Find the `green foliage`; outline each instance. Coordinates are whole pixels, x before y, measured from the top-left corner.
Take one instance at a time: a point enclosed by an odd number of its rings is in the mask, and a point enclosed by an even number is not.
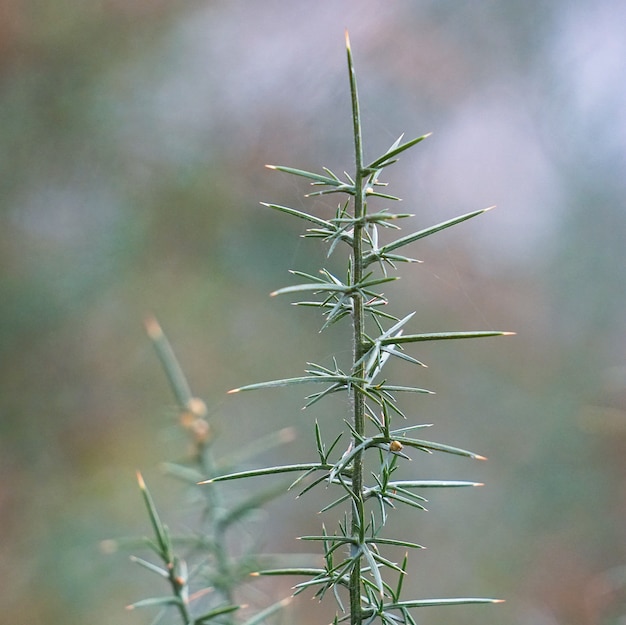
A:
[[[200,489],[197,481],[235,469],[234,458],[216,459],[214,452],[214,440],[203,401],[192,394],[185,376],[167,339],[156,319],[148,318],[146,328],[165,371],[180,409],[180,424],[191,436],[193,452],[191,458],[183,462],[164,464],[164,472],[189,486],[200,501],[200,524],[196,531],[174,535],[163,521],[141,474],[136,475],[152,527],[153,537],[140,540],[117,541],[136,548],[137,543],[146,548],[159,560],[158,564],[143,558],[131,556],[133,562],[166,581],[170,589],[166,594],[141,600],[129,605],[128,609],[160,607],[160,611],[152,622],[156,625],[175,609],[183,625],[199,625],[211,622],[226,624],[254,625],[263,621],[287,605],[288,600],[279,601],[248,618],[232,619],[241,607],[234,594],[250,579],[250,574],[269,561],[255,553],[253,540],[246,546],[241,523],[269,501],[285,491],[282,486],[256,491],[241,498],[231,497],[223,498],[218,485]],[[238,457],[241,461],[284,442],[291,437],[290,431],[282,431],[257,440],[253,449],[239,451]],[[229,540],[236,531],[237,541]]]
[[[413,436],[413,432],[428,425],[391,426],[394,419],[408,419],[398,400],[398,393],[431,394],[427,389],[390,383],[381,373],[391,357],[420,367],[422,363],[404,351],[405,346],[418,342],[481,338],[511,334],[506,332],[474,332],[404,333],[415,313],[399,318],[382,309],[389,301],[378,288],[398,278],[387,274],[399,263],[415,263],[403,250],[410,244],[479,215],[490,209],[476,211],[381,244],[378,229],[399,230],[398,222],[412,215],[368,210],[373,199],[398,200],[395,196],[379,191],[386,184],[379,179],[385,169],[396,162],[401,154],[422,141],[425,136],[402,143],[402,136],[383,154],[366,165],[363,158],[361,122],[356,80],[349,41],[346,37],[352,108],[356,168],[353,175],[346,174],[343,180],[328,168],[321,174],[283,166],[269,166],[274,170],[309,179],[316,190],[308,195],[346,194],[349,200],[339,205],[334,218],[324,219],[301,210],[274,204],[263,205],[311,224],[304,237],[320,239],[328,245],[328,255],[347,247],[347,270],[343,279],[323,267],[317,276],[295,270],[290,273],[304,281],[275,291],[271,295],[312,294],[318,299],[294,302],[298,305],[319,308],[325,319],[322,329],[344,320],[349,322],[350,331],[346,338],[352,342],[352,360],[349,369],[341,369],[334,358],[331,365],[308,363],[306,375],[257,383],[234,389],[230,393],[302,384],[316,384],[323,388],[307,396],[305,408],[336,392],[346,393],[351,399],[350,413],[344,421],[349,431],[326,443],[319,424],[315,424],[317,462],[276,466],[216,476],[202,482],[208,485],[231,480],[296,472],[300,474],[290,488],[300,487],[300,496],[318,485],[333,486],[334,498],[322,509],[344,508],[338,526],[331,534],[324,525],[320,535],[301,536],[302,540],[321,544],[324,567],[261,569],[260,575],[293,575],[307,578],[295,586],[295,594],[311,589],[320,600],[330,591],[339,605],[335,623],[350,621],[351,625],[369,624],[379,619],[382,624],[415,623],[411,610],[421,607],[498,602],[488,598],[402,599],[402,588],[407,569],[408,554],[399,565],[384,553],[386,548],[421,549],[420,545],[409,540],[383,535],[390,511],[402,504],[420,512],[426,499],[418,493],[424,489],[478,486],[476,482],[440,480],[436,481],[394,479],[401,462],[409,459],[408,450],[453,454],[475,459],[485,459],[473,452]],[[366,459],[369,467],[375,465],[367,484]],[[374,264],[378,271],[367,269]]]
[[[419,367],[425,365],[404,350],[415,343],[491,337],[511,334],[495,331],[408,333],[415,312],[399,318],[385,309],[389,303],[380,287],[399,278],[388,274],[400,263],[416,263],[404,250],[408,245],[486,212],[485,208],[382,243],[379,230],[400,231],[399,223],[413,215],[369,208],[374,201],[397,201],[397,197],[380,190],[387,185],[379,178],[404,152],[421,142],[427,135],[402,143],[402,136],[379,157],[366,164],[363,157],[361,120],[355,73],[349,42],[346,38],[355,149],[355,172],[341,178],[326,167],[321,174],[283,166],[269,166],[273,170],[308,179],[316,189],[309,196],[335,194],[348,195],[348,200],[339,204],[334,217],[327,219],[286,206],[268,203],[264,206],[309,223],[304,237],[322,240],[328,247],[328,255],[346,251],[345,277],[340,277],[323,267],[317,275],[292,270],[302,282],[275,290],[272,295],[312,295],[315,299],[296,301],[297,305],[318,308],[324,318],[322,329],[340,322],[347,323],[346,340],[353,346],[350,366],[342,369],[334,357],[329,365],[309,363],[304,375],[251,384],[234,389],[230,393],[313,383],[320,389],[306,396],[305,409],[335,393],[346,393],[351,401],[344,421],[347,431],[327,440],[319,423],[315,421],[315,461],[244,470],[214,463],[205,405],[192,395],[183,373],[157,321],[150,319],[147,327],[197,448],[193,465],[168,464],[168,472],[194,486],[198,481],[207,494],[203,515],[207,522],[204,533],[185,537],[173,537],[161,518],[140,474],[139,482],[155,538],[144,540],[161,564],[134,557],[136,563],[169,582],[169,594],[136,602],[131,608],[154,606],[177,609],[184,625],[218,622],[230,623],[239,608],[234,592],[251,571],[263,576],[297,576],[294,595],[310,590],[321,600],[330,592],[338,605],[334,623],[368,624],[378,621],[385,625],[416,624],[412,611],[419,607],[498,603],[495,599],[477,597],[408,599],[403,596],[409,553],[424,547],[406,537],[385,534],[389,514],[402,505],[420,513],[427,500],[421,493],[431,489],[475,487],[482,484],[461,480],[399,479],[398,470],[412,452],[445,453],[484,461],[478,453],[415,436],[431,424],[409,424],[398,394],[433,394],[429,389],[392,383],[382,374],[391,358]],[[233,507],[224,506],[217,489],[234,480],[298,473],[289,488],[298,490],[300,496],[323,484],[332,496],[321,512],[338,509],[340,519],[332,532],[323,524],[319,534],[300,536],[301,540],[320,545],[323,565],[307,567],[264,566],[261,560],[249,553],[234,559],[226,550],[228,528],[276,495],[276,489],[252,495]],[[211,555],[193,574],[186,560],[176,553],[179,544]],[[285,604],[281,601],[247,620],[247,625],[261,622]],[[196,610],[195,597],[210,593],[209,607]],[[189,582],[198,570],[205,589],[193,590]],[[400,562],[394,561],[393,552],[399,548],[406,551]]]

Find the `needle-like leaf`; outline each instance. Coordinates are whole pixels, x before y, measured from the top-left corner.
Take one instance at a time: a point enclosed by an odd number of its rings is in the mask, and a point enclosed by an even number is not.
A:
[[[369,173],[373,172],[394,162],[395,157],[427,138],[431,136],[431,133],[421,136],[397,146],[397,141],[387,152],[367,166],[365,171]]]
[[[404,246],[448,228],[482,214],[495,207],[489,207],[487,208],[471,212],[424,229],[405,236],[383,246],[377,250],[368,252],[364,256],[364,264],[368,265],[380,258],[384,258],[389,253]]]
[[[294,472],[317,470],[328,470],[332,468],[332,465],[323,465],[319,463],[311,463],[307,464],[300,464],[277,466],[238,472],[229,474],[221,475],[199,482],[199,484],[210,484],[216,482],[220,482],[246,478],[263,476]]]

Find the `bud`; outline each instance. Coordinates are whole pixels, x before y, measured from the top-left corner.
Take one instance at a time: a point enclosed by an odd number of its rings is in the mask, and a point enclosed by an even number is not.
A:
[[[393,452],[398,452],[402,450],[403,449],[403,445],[398,441],[396,440],[391,441],[391,442],[389,446],[389,450]]]

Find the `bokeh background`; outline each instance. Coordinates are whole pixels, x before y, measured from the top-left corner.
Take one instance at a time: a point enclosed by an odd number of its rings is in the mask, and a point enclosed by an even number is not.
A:
[[[327,363],[332,352],[349,350],[339,330],[320,335],[314,311],[291,308],[287,299],[269,299],[270,290],[291,283],[287,269],[314,269],[326,261],[317,243],[299,238],[302,224],[267,211],[259,200],[305,207],[306,183],[264,169],[264,163],[351,169],[350,118],[343,31],[350,30],[362,100],[367,155],[374,158],[400,135],[434,134],[389,170],[388,179],[416,229],[493,203],[499,208],[411,249],[425,264],[402,269],[402,283],[387,290],[400,316],[417,309],[412,331],[492,329],[517,331],[517,337],[413,350],[430,368],[398,373],[438,392],[406,406],[417,422],[433,422],[432,437],[488,455],[487,464],[455,458],[417,458],[413,467],[420,476],[483,480],[485,488],[433,495],[429,513],[402,518],[394,528],[430,548],[412,559],[412,593],[419,596],[490,595],[508,599],[502,606],[428,610],[417,615],[423,624],[614,625],[626,623],[626,2],[607,0],[289,2],[285,0],[185,2],[1,0],[0,5],[0,623],[49,624],[149,623],[150,614],[125,612],[123,605],[156,592],[151,577],[121,554],[105,556],[97,548],[102,539],[149,531],[133,473],[142,469],[169,523],[180,522],[180,490],[159,474],[158,462],[184,456],[187,443],[175,424],[172,396],[141,325],[146,312],[156,313],[178,352],[195,392],[206,399],[223,454],[266,432],[295,425],[298,439],[280,451],[281,460],[309,459],[313,417],[329,424],[340,415],[335,406],[303,415],[301,389],[227,397],[229,387],[300,373],[309,359]],[[294,535],[319,529],[318,501],[284,497],[258,526],[269,549],[291,550]],[[306,597],[294,605],[291,620],[320,623]],[[335,207],[333,200],[312,204],[325,212]]]

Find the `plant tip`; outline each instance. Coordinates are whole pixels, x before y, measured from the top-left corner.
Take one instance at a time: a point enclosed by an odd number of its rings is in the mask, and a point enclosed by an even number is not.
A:
[[[139,486],[141,490],[145,490],[146,488],[145,482],[140,471],[136,471],[136,475]]]
[[[240,388],[236,388],[234,389],[229,389],[231,390],[227,391],[227,394],[234,394],[240,392],[241,389]]]
[[[155,316],[150,314],[145,317],[144,322],[144,326],[147,333],[150,339],[155,340],[160,339],[163,335],[162,329]]]

